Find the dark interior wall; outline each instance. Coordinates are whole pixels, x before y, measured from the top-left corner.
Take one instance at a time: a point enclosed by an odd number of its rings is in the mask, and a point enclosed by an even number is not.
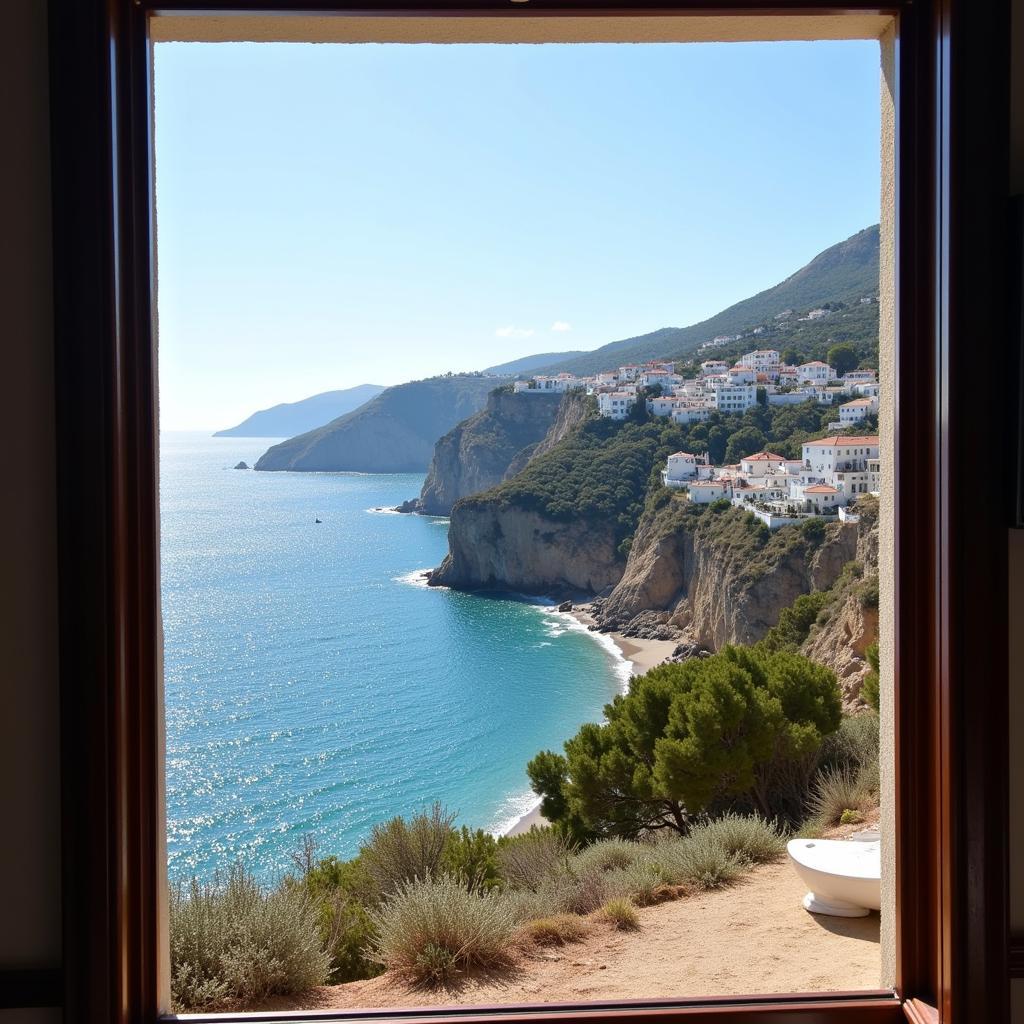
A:
[[[0,704],[0,877],[5,881],[0,923],[0,967],[49,967],[60,963],[60,883],[55,478],[49,171],[46,0],[4,0],[4,29],[0,36],[0,94],[3,98],[4,156],[0,163],[0,200],[4,230],[2,286],[4,319],[0,381],[0,434],[5,440],[4,486],[0,509],[0,677],[3,686]]]
[[[1011,928],[1019,935],[1024,935],[1024,627],[1024,530],[1010,532],[1008,547],[1010,591],[1010,784]],[[1012,55],[1011,71],[1010,178],[1011,192],[1024,194],[1024,0],[1013,0]],[[1013,1019],[1016,1024],[1024,1024],[1024,979],[1013,982]]]

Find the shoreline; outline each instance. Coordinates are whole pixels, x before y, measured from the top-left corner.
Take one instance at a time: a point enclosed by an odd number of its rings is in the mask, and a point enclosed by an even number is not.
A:
[[[643,674],[665,661],[674,651],[677,641],[671,640],[654,640],[626,637],[616,631],[597,635],[609,637],[622,660],[631,666],[630,676]],[[545,827],[548,823],[540,811],[540,799],[535,806],[524,814],[502,833],[506,838],[529,832],[532,827]],[[586,605],[574,606],[572,610],[564,613],[586,628],[596,624]]]

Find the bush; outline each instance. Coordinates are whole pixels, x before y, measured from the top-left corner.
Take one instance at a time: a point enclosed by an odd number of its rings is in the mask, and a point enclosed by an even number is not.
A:
[[[296,995],[327,981],[330,958],[321,945],[315,906],[303,887],[288,883],[267,891],[247,872],[239,865],[207,885],[194,880],[188,885],[171,887],[169,902],[172,1004],[179,1011],[202,1011],[248,1004],[275,995]]]
[[[472,893],[456,879],[443,877],[404,882],[370,915],[375,931],[373,958],[386,967],[421,983],[436,983],[458,970],[473,966],[494,966],[508,962],[516,922],[512,907],[499,893]]]
[[[821,766],[840,768],[856,773],[873,764],[877,765],[879,757],[879,716],[869,713],[845,716],[838,730],[826,738],[822,745],[819,762]]]
[[[638,930],[640,926],[639,916],[635,908],[627,899],[613,899],[604,904],[599,911],[599,916],[618,930],[627,931]]]
[[[605,874],[604,879],[606,888],[610,895],[617,898],[626,898],[639,906],[647,906],[658,902],[659,892],[663,886],[663,880],[661,872],[653,862],[636,862],[626,867],[614,869]]]
[[[879,645],[877,641],[867,648],[866,655],[869,665],[869,670],[865,677],[860,694],[861,699],[877,713],[880,709]]]
[[[572,850],[567,841],[550,828],[539,829],[533,826],[528,832],[500,840],[496,856],[499,874],[510,887],[536,892],[550,876],[565,868]]]
[[[535,945],[542,946],[558,946],[582,941],[587,935],[587,925],[578,917],[567,914],[559,914],[529,921],[523,929],[523,936]]]
[[[875,802],[875,797],[870,788],[858,774],[847,768],[825,768],[818,775],[810,798],[810,808],[814,821],[826,827],[837,824],[845,811],[850,810],[863,812],[871,809]]]
[[[689,885],[699,889],[709,890],[723,887],[736,881],[743,872],[743,867],[723,846],[705,826],[698,826],[686,837],[662,842],[657,845],[653,856],[666,884]]]
[[[454,833],[453,824],[455,816],[447,812],[439,803],[434,803],[429,814],[420,814],[407,822],[401,816],[374,826],[369,842],[360,850],[360,857],[381,896],[397,891],[406,883],[416,880],[425,880],[439,874],[449,842]]]
[[[710,840],[718,845],[737,862],[752,864],[768,863],[777,860],[785,851],[786,841],[772,823],[758,815],[746,816],[728,813],[703,826],[703,830]]]
[[[578,876],[594,873],[608,872],[617,869],[628,868],[635,864],[642,856],[642,849],[635,843],[615,838],[597,842],[581,851],[571,862],[571,870]]]
[[[458,831],[451,832],[442,857],[441,868],[442,872],[458,879],[471,891],[484,891],[499,885],[499,872],[497,856],[498,840],[491,834],[481,829],[472,830],[463,825]]]

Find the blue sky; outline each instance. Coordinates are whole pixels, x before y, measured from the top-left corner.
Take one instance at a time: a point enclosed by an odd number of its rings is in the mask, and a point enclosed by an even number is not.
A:
[[[879,220],[878,45],[868,41],[755,44],[445,46],[439,45],[163,44],[156,46],[157,194],[162,425],[167,429],[213,429],[231,425],[258,408],[360,383],[392,384],[451,370],[476,369],[534,352],[589,348],[665,326],[688,325],[779,281],[826,247]]]

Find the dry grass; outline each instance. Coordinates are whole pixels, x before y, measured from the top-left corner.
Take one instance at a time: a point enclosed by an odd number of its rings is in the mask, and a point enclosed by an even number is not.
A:
[[[523,928],[521,934],[530,943],[537,946],[559,946],[583,941],[589,930],[583,918],[567,914],[560,914],[529,921]]]
[[[613,926],[616,930],[625,931],[634,931],[640,929],[640,918],[635,906],[626,899],[613,899],[604,904],[599,910],[597,916]]]

